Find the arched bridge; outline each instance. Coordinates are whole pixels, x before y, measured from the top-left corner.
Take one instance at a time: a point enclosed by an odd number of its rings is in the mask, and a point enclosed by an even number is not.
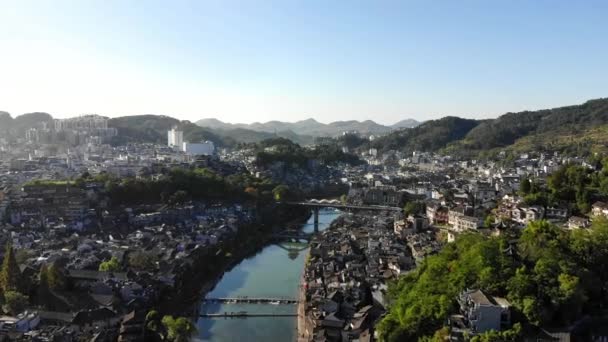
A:
[[[402,208],[398,207],[375,205],[359,205],[345,204],[338,200],[330,200],[324,199],[320,200],[314,199],[310,199],[312,200],[297,202],[292,201],[284,203],[290,205],[294,205],[310,207],[313,211],[314,219],[314,226],[315,232],[318,232],[319,214],[319,210],[322,208],[335,208],[335,209],[348,211],[353,210],[385,211],[402,212],[403,210]]]

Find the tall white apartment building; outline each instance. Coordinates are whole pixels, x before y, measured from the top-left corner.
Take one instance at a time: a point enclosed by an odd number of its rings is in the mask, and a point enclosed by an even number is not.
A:
[[[181,131],[176,130],[176,128],[172,128],[172,129],[168,131],[168,146],[173,147],[180,149],[182,148],[183,142],[183,132]]]

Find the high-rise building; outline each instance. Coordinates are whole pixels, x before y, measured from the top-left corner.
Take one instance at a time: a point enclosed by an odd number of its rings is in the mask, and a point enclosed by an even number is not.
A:
[[[183,144],[183,131],[178,131],[175,127],[168,131],[168,146],[177,148],[181,149]]]

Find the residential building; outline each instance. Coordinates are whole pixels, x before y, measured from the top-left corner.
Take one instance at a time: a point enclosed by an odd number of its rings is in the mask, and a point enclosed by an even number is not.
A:
[[[449,219],[448,214],[448,208],[436,203],[431,203],[426,206],[426,214],[430,223],[433,224],[447,224]]]
[[[498,331],[506,329],[510,326],[510,303],[504,298],[490,296],[479,290],[466,290],[461,293],[458,298],[458,302],[460,307],[460,313],[455,315],[451,315],[449,320],[451,328],[451,335],[462,336],[466,334],[473,335],[486,332],[492,330]]]
[[[599,202],[595,202],[592,206],[592,215],[595,217],[601,216],[608,217],[608,203],[597,201]]]
[[[183,144],[183,132],[176,129],[177,128],[172,128],[172,129],[168,131],[168,146],[175,148],[181,148]]]
[[[482,222],[481,218],[470,216],[463,215],[457,217],[455,225],[454,224],[453,229],[456,231],[461,232],[469,230],[475,230],[482,226]]]
[[[591,224],[589,219],[583,217],[573,216],[569,218],[567,225],[568,229],[575,229],[588,228]]]
[[[215,151],[215,147],[213,142],[209,141],[205,141],[203,142],[197,143],[183,142],[182,147],[183,145],[183,150],[186,154],[191,155],[213,155]]]

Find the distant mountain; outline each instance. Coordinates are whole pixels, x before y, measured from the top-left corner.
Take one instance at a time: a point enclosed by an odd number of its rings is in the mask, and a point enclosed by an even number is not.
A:
[[[0,132],[13,132],[14,134],[22,136],[28,128],[41,128],[46,124],[49,128],[53,123],[53,118],[50,114],[41,112],[28,113],[12,118],[10,114],[7,112],[0,111]]]
[[[4,133],[9,131],[12,126],[13,119],[12,118],[8,112],[0,111],[0,132]]]
[[[167,143],[167,131],[174,127],[176,127],[184,132],[184,141],[199,142],[197,141],[208,140],[212,141],[219,146],[233,146],[237,141],[228,136],[224,136],[216,133],[211,130],[196,125],[188,121],[181,121],[171,117],[163,115],[158,115],[148,114],[144,115],[125,116],[110,119],[108,123],[108,127],[113,127],[118,130],[118,134],[115,138],[114,144],[118,145],[133,142]]]
[[[421,124],[422,123],[414,119],[404,119],[406,120],[402,120],[390,126],[391,127],[396,129],[405,128],[412,128],[417,126]]]
[[[196,125],[188,121],[182,121],[165,115],[146,114],[142,115],[124,116],[109,119],[108,126],[118,129],[118,135],[113,138],[112,144],[119,145],[131,142],[148,143],[167,143],[167,131],[173,127],[177,127],[184,132],[184,140],[194,142],[205,140],[213,141],[217,146],[230,147],[240,143],[246,143],[257,142],[276,137],[283,137],[302,145],[311,144],[315,139],[311,136],[298,135],[288,130],[275,133],[262,132],[241,128],[234,128],[229,125],[209,125],[213,128],[207,128]],[[54,118],[48,113],[28,113],[12,118],[8,112],[0,111],[0,133],[5,135],[9,134],[13,137],[23,137],[27,129],[33,128],[52,127]]]
[[[12,124],[14,129],[21,130],[25,130],[32,127],[39,127],[45,124],[49,126],[53,125],[53,118],[50,114],[43,112],[34,112],[32,113],[28,113],[15,117]]]
[[[412,119],[403,120],[391,127],[382,125],[370,120],[362,121],[349,120],[351,121],[339,121],[326,124],[321,123],[311,118],[310,119],[293,122],[271,121],[263,123],[257,122],[250,124],[235,124],[225,123],[217,119],[203,119],[196,122],[196,124],[202,127],[226,129],[242,128],[260,132],[277,133],[290,131],[298,135],[317,137],[331,137],[339,135],[346,131],[357,131],[364,134],[371,134],[380,135],[385,134],[397,128],[414,127],[419,123]]]
[[[247,143],[258,142],[263,140],[277,137],[281,137],[289,139],[299,144],[309,144],[313,142],[313,137],[297,135],[291,131],[283,131],[275,133],[261,132],[222,124],[219,120],[215,124],[211,119],[212,127],[202,127],[194,124],[189,121],[181,121],[174,118],[162,115],[137,115],[114,118],[109,120],[108,126],[117,128],[118,134],[115,140],[114,144],[123,144],[129,142],[141,142],[166,143],[167,137],[167,131],[174,127],[176,127],[184,132],[184,141],[197,142],[203,140],[208,140],[213,141],[216,145],[224,147],[230,147],[240,143]]]
[[[200,120],[195,123],[196,124],[202,127],[205,127],[215,129],[229,129],[234,128],[237,126],[227,123],[225,123],[217,119],[213,118],[207,118],[209,119],[204,119]]]
[[[228,128],[230,129],[214,128],[213,131],[220,135],[230,137],[241,143],[256,143],[265,140],[279,137],[288,139],[291,141],[301,145],[308,145],[314,143],[314,137],[310,136],[296,134],[292,131],[289,130],[285,131],[281,131],[274,133],[258,131],[242,128]]]
[[[504,150],[517,153],[521,151],[559,151],[583,156],[595,152],[608,153],[608,98],[589,100],[583,104],[542,110],[507,113],[495,119],[480,120],[446,117],[421,123],[411,119],[403,120],[389,127],[378,124],[373,121],[340,121],[324,124],[312,119],[291,123],[279,121],[248,124],[235,124],[225,123],[217,119],[206,119],[193,123],[162,115],[142,115],[118,117],[109,120],[109,126],[117,128],[118,134],[113,143],[144,142],[165,143],[168,130],[176,126],[184,132],[184,140],[191,141],[211,140],[219,146],[231,147],[239,143],[259,142],[266,139],[280,137],[288,139],[299,144],[310,144],[318,137],[335,137],[346,131],[354,131],[377,135],[371,146],[382,151],[397,150],[406,152],[417,151],[439,151],[460,155],[490,155]],[[13,118],[7,112],[0,112],[0,134],[15,137],[23,137],[27,129],[53,125],[53,118],[50,114],[41,112],[24,114]],[[370,146],[368,140],[352,136],[342,136],[345,146],[362,149]]]

